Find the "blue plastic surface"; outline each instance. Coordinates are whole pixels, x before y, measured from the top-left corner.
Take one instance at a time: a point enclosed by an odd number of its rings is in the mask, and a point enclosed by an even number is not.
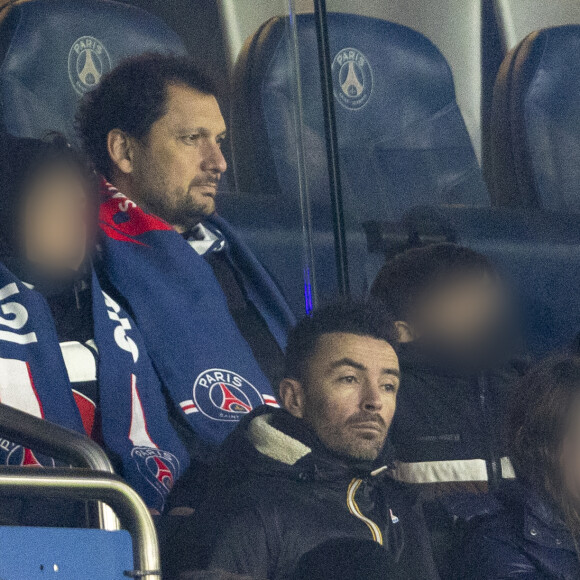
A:
[[[2,554],[0,558],[0,580],[121,580],[128,577],[123,572],[133,570],[132,541],[129,532],[123,530],[114,532],[90,529],[11,527],[0,527],[0,544],[2,548]]]

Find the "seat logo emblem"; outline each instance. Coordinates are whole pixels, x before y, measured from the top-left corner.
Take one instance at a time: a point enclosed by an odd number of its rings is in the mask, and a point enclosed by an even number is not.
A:
[[[193,402],[199,412],[211,419],[219,421],[236,422],[255,408],[265,403],[263,398],[254,386],[240,375],[232,371],[221,369],[209,369],[200,374],[196,379],[193,389]]]
[[[104,45],[96,38],[89,36],[84,36],[77,39],[73,44],[69,52],[68,61],[68,69],[70,82],[77,93],[82,95],[96,87],[103,75],[112,69],[111,59]]]
[[[365,106],[371,96],[373,88],[373,78],[372,69],[368,60],[363,53],[354,48],[344,48],[335,55],[332,65],[332,71],[334,91],[334,95],[337,101],[344,107],[351,110],[355,110],[360,109]]]

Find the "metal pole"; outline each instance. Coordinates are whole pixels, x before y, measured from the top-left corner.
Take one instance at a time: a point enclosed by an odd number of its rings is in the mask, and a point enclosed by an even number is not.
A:
[[[288,10],[289,14],[288,24],[290,41],[289,48],[292,59],[292,75],[295,101],[295,116],[297,169],[301,216],[302,222],[304,266],[303,271],[304,293],[304,302],[306,314],[310,315],[313,309],[317,307],[317,296],[313,233],[311,209],[306,167],[306,154],[303,133],[303,109],[302,92],[299,62],[299,44],[297,34],[297,24],[294,0],[289,0]]]
[[[346,297],[350,296],[350,289],[348,267],[348,261],[342,191],[340,175],[340,165],[333,92],[333,86],[327,22],[326,0],[314,0],[314,13],[317,36],[325,128],[329,180],[333,226],[335,243],[335,254],[339,291],[342,296]]]

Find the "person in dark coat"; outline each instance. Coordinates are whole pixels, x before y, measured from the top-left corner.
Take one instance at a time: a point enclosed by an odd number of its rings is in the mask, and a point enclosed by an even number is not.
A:
[[[460,555],[461,565],[458,577],[464,580],[495,580],[511,578],[524,578],[528,580],[577,580],[580,576],[579,544],[580,540],[580,356],[558,355],[543,362],[522,381],[515,395],[508,423],[508,440],[511,444],[510,455],[518,478],[516,482],[506,483],[497,495],[502,505],[498,513],[483,520]]]
[[[285,377],[279,387],[284,409],[261,407],[247,416],[225,443],[220,454],[220,466],[213,475],[210,494],[188,525],[175,526],[173,540],[169,539],[165,561],[180,564],[182,569],[216,569],[272,580],[293,579],[299,562],[305,555],[326,542],[343,538],[368,540],[376,543],[409,579],[426,580],[438,578],[422,516],[413,496],[404,486],[390,477],[390,451],[386,443],[388,430],[394,413],[400,377],[397,356],[393,346],[396,341],[396,328],[383,310],[370,305],[345,303],[326,307],[300,322],[291,333],[286,354]],[[168,577],[178,577],[177,570],[167,570]]]
[[[513,477],[513,470],[506,456],[501,437],[501,427],[512,384],[520,375],[522,366],[511,360],[516,349],[508,295],[495,268],[486,257],[470,249],[452,244],[438,244],[409,250],[391,260],[383,267],[373,284],[371,293],[395,317],[401,342],[398,352],[403,376],[390,438],[398,460],[397,479],[420,486],[422,498],[431,499],[457,492],[486,492],[489,479],[495,485],[504,477]]]

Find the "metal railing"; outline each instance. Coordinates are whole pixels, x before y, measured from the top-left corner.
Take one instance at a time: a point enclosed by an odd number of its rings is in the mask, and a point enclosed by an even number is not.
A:
[[[114,473],[114,469],[104,450],[98,445],[83,435],[71,430],[35,417],[6,405],[0,403],[0,435],[10,441],[71,465],[103,472]]]
[[[50,498],[99,502],[99,528],[110,530],[120,529],[118,517],[122,526],[131,534],[133,542],[134,571],[129,572],[130,577],[152,580],[160,578],[160,558],[156,530],[149,511],[138,493],[114,473],[114,469],[104,450],[84,435],[35,417],[0,403],[0,435],[10,441],[71,465],[74,468],[32,469],[28,467],[14,467],[8,466],[0,468],[0,489],[3,493],[16,495],[27,494]]]
[[[102,448],[85,436],[76,432],[56,424],[45,421],[4,404],[0,404],[0,433],[5,439],[76,467],[114,474],[114,469],[108,457]],[[98,527],[102,529],[113,530],[119,529],[119,523],[113,512],[105,505],[98,503],[92,511],[92,519],[96,518]]]
[[[149,511],[138,493],[120,478],[110,473],[90,471],[86,469],[58,468],[42,470],[38,469],[32,470],[28,467],[5,467],[0,470],[0,491],[10,494],[20,494],[24,492],[49,498],[84,500],[98,500],[106,503],[115,511],[123,526],[132,535],[133,547],[134,570],[125,573],[130,577],[148,580],[158,580],[161,576],[159,551],[156,530]]]

